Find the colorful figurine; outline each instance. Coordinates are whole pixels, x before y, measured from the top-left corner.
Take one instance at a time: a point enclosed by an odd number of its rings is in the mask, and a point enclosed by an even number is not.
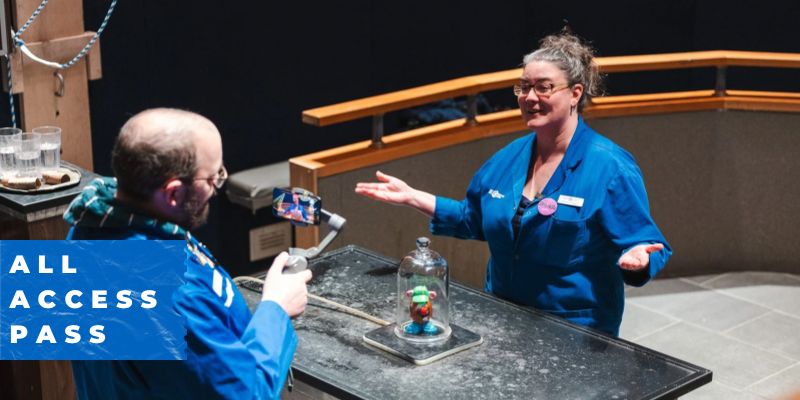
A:
[[[408,290],[405,295],[411,298],[411,303],[409,307],[409,311],[412,321],[405,329],[406,333],[418,335],[421,334],[437,334],[437,326],[430,321],[432,314],[432,307],[431,300],[437,297],[437,293],[433,291],[428,291],[427,287],[423,286],[417,286],[412,290]]]

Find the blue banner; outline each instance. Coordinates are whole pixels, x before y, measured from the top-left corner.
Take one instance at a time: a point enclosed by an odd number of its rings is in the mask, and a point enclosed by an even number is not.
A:
[[[162,241],[4,241],[0,242],[0,360],[180,360],[186,358],[185,319],[173,310],[172,293],[184,282],[187,242],[178,240]]]

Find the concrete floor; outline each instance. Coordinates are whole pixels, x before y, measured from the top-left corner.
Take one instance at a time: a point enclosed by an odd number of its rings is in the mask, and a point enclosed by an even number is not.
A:
[[[781,399],[800,392],[800,275],[757,272],[746,272],[651,281],[642,288],[626,288],[626,307],[620,334],[622,338],[709,369],[713,371],[713,382],[681,398],[693,400],[720,399],[732,400]]]

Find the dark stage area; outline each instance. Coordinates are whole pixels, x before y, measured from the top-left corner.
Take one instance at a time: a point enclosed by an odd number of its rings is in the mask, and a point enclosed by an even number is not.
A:
[[[439,1],[414,4],[357,0],[340,3],[316,1],[275,3],[145,0],[119,3],[102,37],[103,79],[89,82],[94,172],[110,176],[110,151],[120,127],[133,114],[152,107],[173,107],[194,111],[209,117],[222,132],[225,164],[231,173],[370,138],[370,118],[320,128],[300,123],[303,110],[472,75],[518,68],[523,55],[535,49],[541,38],[562,28],[566,19],[575,33],[593,43],[600,57],[713,50],[737,50],[800,53],[800,39],[796,22],[800,17],[800,2],[766,1],[755,4],[743,1],[682,0],[671,2],[614,1],[610,2],[541,2],[511,1],[498,4],[470,0],[457,3]],[[610,74],[607,93],[615,95],[713,89],[714,68]],[[728,70],[728,89],[800,92],[798,70],[735,67]],[[209,225],[195,233],[214,251],[219,251],[221,239],[236,227],[219,215],[236,213],[227,209],[235,206],[221,195],[212,202]],[[95,30],[106,12],[111,0],[84,0],[84,23],[87,30]],[[492,106],[517,108],[509,89],[484,94]],[[402,130],[398,111],[386,116],[387,134]],[[10,121],[7,97],[0,104],[0,118]]]

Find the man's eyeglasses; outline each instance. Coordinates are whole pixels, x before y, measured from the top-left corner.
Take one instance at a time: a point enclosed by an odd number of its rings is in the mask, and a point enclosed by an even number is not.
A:
[[[567,83],[561,84],[554,84],[550,82],[538,82],[533,85],[525,83],[521,83],[514,86],[514,92],[516,96],[527,96],[532,89],[537,95],[547,97],[562,89],[571,86]]]
[[[208,181],[210,185],[214,186],[216,189],[220,189],[224,184],[228,178],[228,174],[223,164],[218,173],[211,177],[207,178],[194,178],[194,180],[203,180]]]

